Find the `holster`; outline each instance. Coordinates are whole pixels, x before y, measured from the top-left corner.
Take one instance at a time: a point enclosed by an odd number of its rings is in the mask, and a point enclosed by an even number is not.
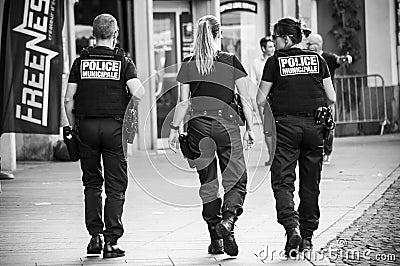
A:
[[[318,107],[315,112],[314,119],[315,117],[315,121],[317,124],[321,124],[324,126],[323,129],[323,140],[327,140],[329,136],[331,131],[335,128],[336,124],[334,121],[333,114],[331,109],[327,107]]]
[[[64,142],[66,145],[70,159],[72,160],[70,161],[78,161],[80,158],[79,153],[78,142],[76,134],[74,130],[72,130],[70,126],[64,126],[63,129],[63,138]]]
[[[195,168],[195,166],[194,162],[195,156],[191,150],[190,149],[188,140],[187,135],[187,133],[183,133],[179,134],[179,143],[182,154],[188,161],[189,165],[191,168]]]

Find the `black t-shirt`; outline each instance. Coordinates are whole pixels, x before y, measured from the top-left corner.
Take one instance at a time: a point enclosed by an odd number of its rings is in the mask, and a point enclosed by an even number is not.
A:
[[[223,108],[226,103],[231,103],[235,89],[235,81],[240,78],[247,76],[247,74],[243,66],[235,55],[219,51],[214,61],[214,70],[208,74],[203,76],[199,73],[194,56],[189,56],[184,59],[176,79],[178,82],[190,84],[190,88],[192,101],[192,108],[195,110],[214,110]]]
[[[262,80],[273,83],[270,93],[273,95],[272,105],[275,113],[293,113],[308,112],[323,104],[323,97],[324,93],[323,89],[322,80],[326,78],[330,77],[329,71],[325,60],[318,54],[314,52],[297,48],[292,48],[282,51],[276,51],[274,55],[268,58],[263,71]]]
[[[332,80],[333,82],[335,74],[335,70],[340,67],[340,64],[337,63],[337,59],[338,57],[336,54],[327,52],[323,52],[322,55],[322,56],[325,60],[328,66]]]
[[[133,78],[137,78],[137,72],[136,67],[132,60],[129,57],[125,56],[125,70],[123,71],[124,75],[123,76],[126,82],[127,81]],[[74,61],[70,71],[68,82],[69,83],[74,83],[78,84],[80,75],[80,58],[76,58]],[[97,46],[92,49],[93,53],[97,54],[114,55],[115,51],[112,49],[108,47],[102,46]]]

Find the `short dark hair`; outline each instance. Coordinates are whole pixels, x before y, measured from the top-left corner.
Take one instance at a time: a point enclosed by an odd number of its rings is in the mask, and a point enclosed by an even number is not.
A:
[[[264,48],[266,47],[268,42],[273,42],[272,38],[270,37],[263,37],[262,39],[261,37],[259,44],[260,42],[260,47],[264,47]]]
[[[117,22],[115,18],[112,15],[108,14],[100,14],[94,19],[93,24],[93,35],[95,38],[104,40],[106,39],[110,39],[113,35],[116,30],[118,30]]]
[[[302,32],[301,21],[297,19],[291,17],[287,17],[287,18],[280,19],[274,26],[274,34],[278,35],[287,36],[292,40],[294,44],[299,44],[302,40]]]

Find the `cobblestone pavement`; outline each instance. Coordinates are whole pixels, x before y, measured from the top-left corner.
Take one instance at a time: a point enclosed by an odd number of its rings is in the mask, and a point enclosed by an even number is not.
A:
[[[331,262],[337,265],[400,265],[400,184],[400,176],[385,192],[380,199],[365,211],[363,215],[353,222],[351,226],[338,235],[336,239],[327,244],[326,251]]]

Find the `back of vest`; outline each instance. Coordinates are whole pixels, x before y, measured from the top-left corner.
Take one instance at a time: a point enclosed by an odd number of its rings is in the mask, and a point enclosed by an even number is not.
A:
[[[123,51],[119,50],[114,51],[103,48],[93,48],[82,51],[79,64],[79,79],[77,92],[74,97],[75,103],[75,115],[95,117],[123,117],[131,96],[127,93],[124,77],[124,64],[125,60]]]
[[[273,85],[273,108],[275,114],[291,114],[307,112],[311,113],[317,108],[324,105],[324,93],[322,81],[327,70],[326,66],[319,55],[315,53],[293,48],[282,52],[278,51],[274,56],[276,60],[276,68],[275,81]]]

